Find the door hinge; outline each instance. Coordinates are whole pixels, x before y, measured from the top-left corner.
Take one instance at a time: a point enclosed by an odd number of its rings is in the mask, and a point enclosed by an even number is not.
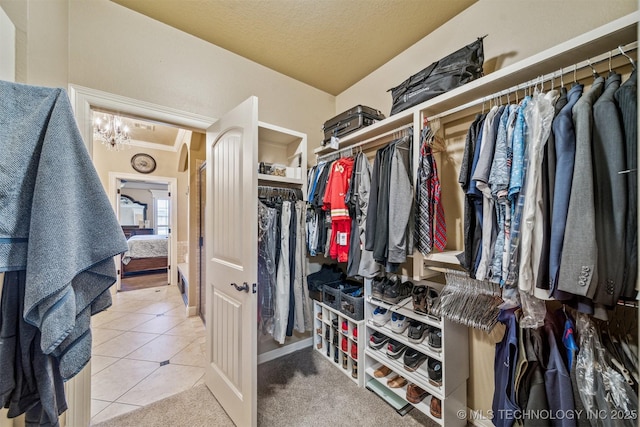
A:
[[[121,194],[121,190],[119,189],[117,189],[117,194]]]
[[[253,283],[252,288],[252,293],[255,294],[257,293],[256,286],[257,286],[256,283]]]
[[[203,238],[201,235],[199,238],[199,246],[202,247],[203,245]]]
[[[117,275],[120,275],[121,272],[119,268],[117,271]]]

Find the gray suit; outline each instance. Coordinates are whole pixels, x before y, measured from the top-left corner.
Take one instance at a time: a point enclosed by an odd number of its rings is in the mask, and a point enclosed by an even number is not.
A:
[[[635,298],[637,283],[637,140],[637,127],[638,123],[637,112],[637,72],[634,70],[628,80],[622,84],[614,95],[620,109],[625,138],[626,150],[626,169],[633,171],[626,174],[628,197],[628,210],[626,234],[626,248],[625,263],[626,267],[623,290],[623,296],[629,298]]]
[[[593,116],[592,107],[602,92],[605,78],[597,77],[589,90],[577,101],[572,110],[576,140],[576,149],[574,170],[561,259],[558,285],[558,289],[574,294],[592,298],[596,289],[595,285],[597,276],[597,250],[595,228],[594,191],[592,159],[592,140]]]
[[[620,115],[613,95],[621,84],[621,75],[613,73],[608,76],[602,94],[593,107],[593,140],[594,174],[596,239],[598,251],[598,279],[594,303],[610,306],[616,302],[622,290],[624,266],[626,217],[627,213],[627,187],[626,176],[617,173],[625,168],[625,154],[624,137]]]

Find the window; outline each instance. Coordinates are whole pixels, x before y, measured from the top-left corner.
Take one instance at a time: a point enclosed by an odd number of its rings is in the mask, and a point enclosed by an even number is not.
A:
[[[169,199],[165,198],[157,198],[156,201],[156,234],[161,235],[169,235],[169,230],[170,206]]]

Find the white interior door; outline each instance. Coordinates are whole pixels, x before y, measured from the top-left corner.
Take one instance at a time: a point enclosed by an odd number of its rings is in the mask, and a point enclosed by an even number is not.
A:
[[[258,101],[256,97],[251,97],[213,124],[207,131],[207,145],[205,230],[206,250],[206,302],[207,358],[205,382],[235,424],[243,427],[257,425],[257,299],[254,292],[257,278],[257,175]]]

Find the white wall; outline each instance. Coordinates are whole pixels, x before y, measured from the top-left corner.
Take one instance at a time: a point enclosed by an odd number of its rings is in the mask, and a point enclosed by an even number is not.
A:
[[[206,42],[106,0],[69,0],[69,82],[210,117],[219,117],[251,95],[258,95],[260,120],[307,133],[311,139],[321,139],[320,129],[324,120],[334,112],[334,97]]]
[[[637,0],[538,0],[534,1],[516,0],[480,0],[432,33],[339,95],[336,100],[336,111],[342,111],[358,104],[363,104],[379,109],[388,116],[391,109],[391,94],[387,90],[401,83],[410,76],[450,53],[470,43],[480,36],[488,34],[484,41],[485,59],[485,73],[519,61],[544,50],[639,9]]]

